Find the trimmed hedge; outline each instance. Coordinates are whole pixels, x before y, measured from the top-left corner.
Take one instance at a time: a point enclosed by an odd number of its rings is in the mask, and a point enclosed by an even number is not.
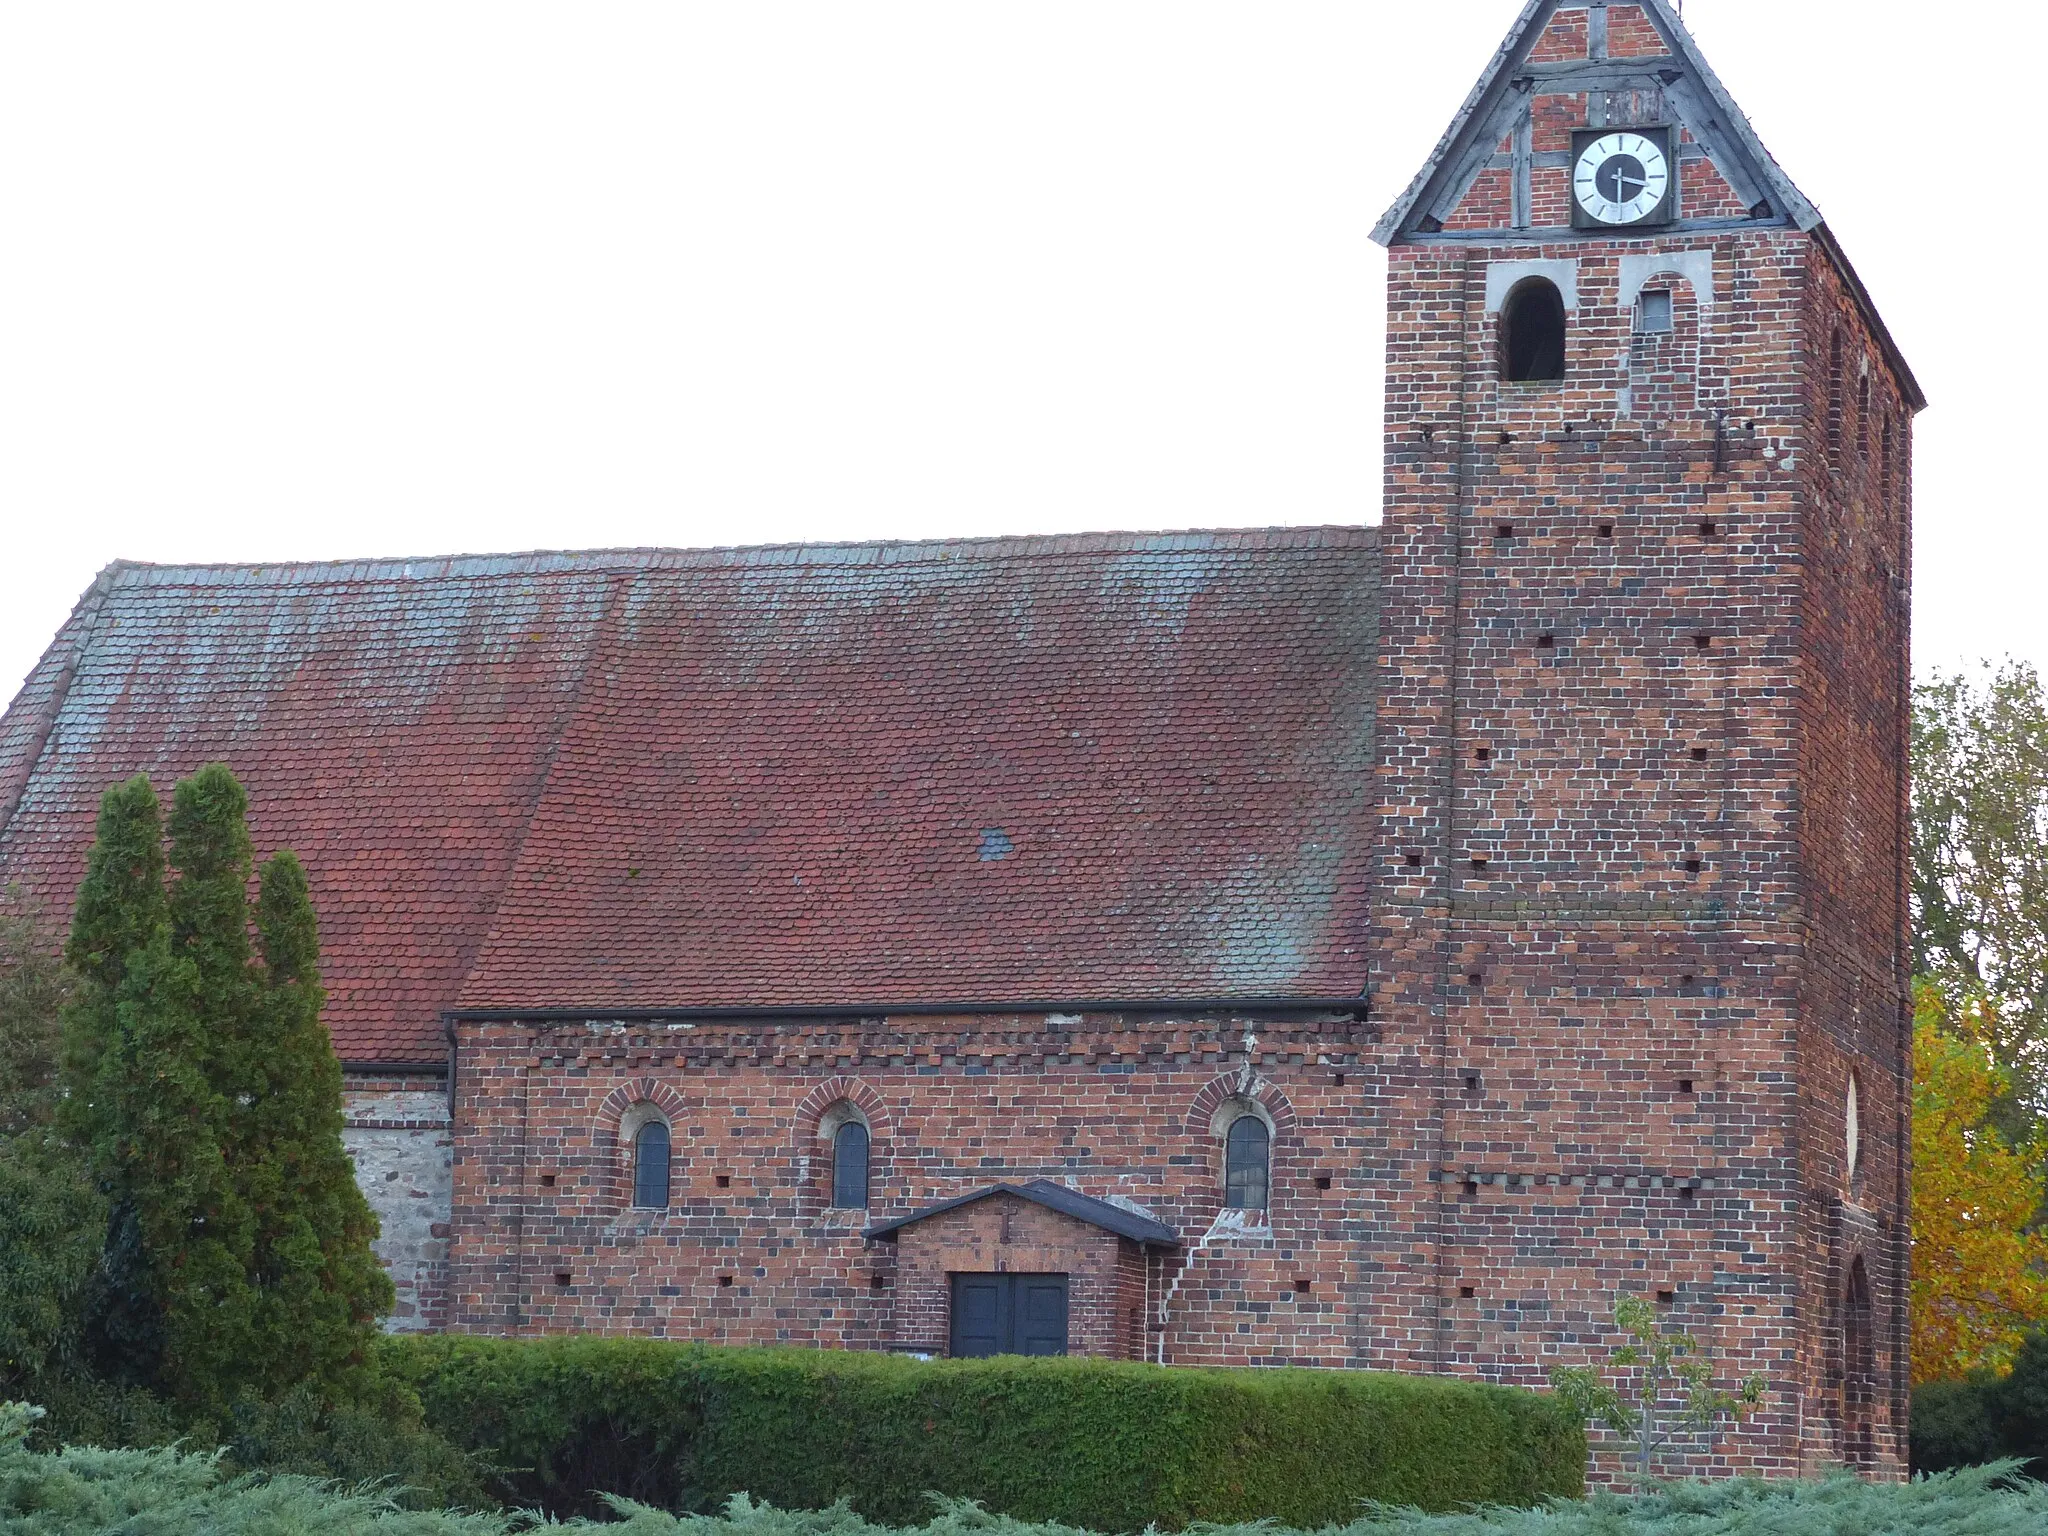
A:
[[[1554,1398],[1449,1379],[1338,1371],[1177,1369],[1090,1360],[921,1361],[875,1353],[716,1348],[660,1341],[577,1337],[511,1340],[442,1336],[393,1339],[384,1344],[386,1367],[418,1391],[430,1429],[505,1469],[513,1499],[563,1514],[597,1511],[606,1492],[678,1510],[710,1510],[740,1491],[785,1508],[823,1508],[842,1498],[873,1521],[919,1523],[931,1517],[930,1493],[973,1499],[1000,1513],[1110,1532],[1268,1519],[1307,1530],[1358,1519],[1363,1500],[1441,1511],[1479,1503],[1527,1505],[1584,1492],[1586,1445],[1582,1424]]]

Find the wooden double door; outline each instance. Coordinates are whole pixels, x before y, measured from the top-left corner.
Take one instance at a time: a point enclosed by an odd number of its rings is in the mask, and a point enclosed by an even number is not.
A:
[[[1004,1354],[1058,1356],[1068,1353],[1068,1275],[1062,1274],[958,1273],[952,1276],[950,1354],[955,1357],[983,1357]]]

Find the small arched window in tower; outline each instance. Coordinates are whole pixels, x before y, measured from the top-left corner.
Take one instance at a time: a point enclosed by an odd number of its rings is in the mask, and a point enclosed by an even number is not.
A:
[[[1859,463],[1868,464],[1870,452],[1870,386],[1867,375],[1859,380],[1857,407],[1857,439]]]
[[[1500,325],[1500,376],[1508,382],[1542,382],[1563,380],[1566,375],[1566,310],[1558,286],[1544,278],[1530,276],[1515,286],[1502,307]]]
[[[1226,1206],[1233,1209],[1264,1210],[1268,1204],[1270,1181],[1270,1134],[1264,1121],[1257,1114],[1248,1112],[1238,1116],[1228,1127],[1225,1139],[1225,1178]]]
[[[870,1136],[867,1127],[858,1120],[849,1119],[838,1127],[833,1137],[833,1187],[832,1205],[837,1208],[864,1209],[869,1205]]]
[[[645,1122],[634,1138],[634,1206],[644,1208],[666,1208],[670,1201],[671,1140],[669,1128],[665,1122],[657,1119]]]
[[[1833,333],[1830,357],[1826,425],[1826,436],[1828,456],[1831,463],[1839,464],[1842,445],[1844,407],[1843,388],[1845,341],[1843,333],[1838,329]]]

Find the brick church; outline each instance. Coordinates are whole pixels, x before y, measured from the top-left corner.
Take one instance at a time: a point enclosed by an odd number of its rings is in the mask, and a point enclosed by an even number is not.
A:
[[[251,788],[258,850],[293,846],[312,871],[354,1150],[402,1297],[393,1326],[511,1334],[582,1331],[928,1353],[1059,1352],[1188,1364],[1355,1366],[1535,1384],[1604,1348],[1616,1293],[1641,1293],[1771,1390],[1763,1411],[1698,1468],[1901,1467],[1906,1401],[1907,780],[1910,423],[1923,397],[1828,226],[1771,159],[1665,0],[1531,0],[1431,158],[1376,231],[1391,253],[1383,526],[181,569],[117,563],[96,580],[0,723],[0,873],[65,919],[105,786],[227,760]]]

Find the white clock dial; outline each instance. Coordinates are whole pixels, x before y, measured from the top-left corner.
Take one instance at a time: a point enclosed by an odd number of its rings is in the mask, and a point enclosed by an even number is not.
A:
[[[1639,134],[1624,131],[1605,135],[1587,145],[1578,158],[1573,172],[1573,195],[1588,216],[1603,224],[1629,225],[1647,218],[1663,204],[1670,182],[1670,166],[1662,146]]]

